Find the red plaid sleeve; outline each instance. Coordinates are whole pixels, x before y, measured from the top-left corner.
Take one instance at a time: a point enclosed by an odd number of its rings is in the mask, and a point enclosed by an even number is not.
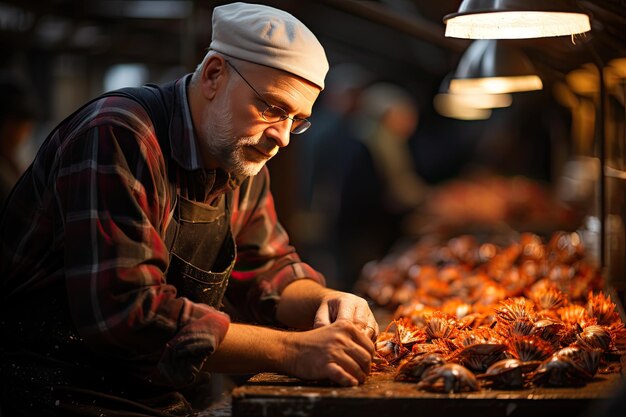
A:
[[[184,298],[176,298],[176,288],[165,283],[164,274],[169,262],[169,255],[162,238],[169,214],[170,198],[164,161],[150,124],[125,121],[112,109],[105,124],[97,118],[78,134],[63,143],[58,151],[59,165],[55,185],[57,199],[65,226],[65,265],[67,286],[72,314],[79,333],[92,347],[128,358],[162,354],[160,368],[171,382],[190,382],[208,354],[216,349],[228,329],[228,317],[214,308],[195,304]]]

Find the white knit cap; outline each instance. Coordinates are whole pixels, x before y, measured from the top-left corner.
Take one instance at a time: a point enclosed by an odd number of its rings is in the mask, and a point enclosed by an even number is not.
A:
[[[308,80],[323,89],[324,81],[329,65],[323,48],[315,36],[303,23],[287,12],[263,5],[236,2],[214,8],[212,20],[212,40],[209,49],[237,58],[286,71]]]

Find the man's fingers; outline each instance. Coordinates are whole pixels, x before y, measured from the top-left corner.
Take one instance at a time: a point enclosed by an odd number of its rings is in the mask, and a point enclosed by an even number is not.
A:
[[[370,339],[374,341],[377,337],[379,333],[379,328],[378,324],[375,319],[372,315],[368,321],[368,323],[366,326],[366,334]]]
[[[375,351],[375,347],[372,339],[367,336],[367,329],[364,331],[359,329],[356,333],[355,338],[356,336],[356,341],[360,347],[362,347],[368,353],[370,361]]]
[[[368,306],[365,304],[362,306],[356,306],[353,322],[364,331],[367,337],[371,340],[375,340],[375,339],[379,332],[379,328],[374,316]]]
[[[327,303],[322,303],[316,313],[316,315],[314,319],[314,328],[318,328],[324,326],[329,325],[330,323],[329,308]]]
[[[379,333],[379,329],[378,325],[373,316],[366,319],[355,320],[354,322],[355,326],[364,332],[369,339],[374,340]]]
[[[373,327],[373,326],[368,324],[365,329],[365,335],[372,341],[376,339],[378,332],[377,328]]]
[[[344,351],[348,352],[354,359],[363,368],[364,372],[369,373],[369,368],[375,349],[373,341],[366,336],[365,332],[356,325],[349,321],[343,320],[336,322],[336,325],[340,326],[347,332],[347,336],[352,340],[346,344],[344,344]]]
[[[376,326],[376,321],[370,308],[365,300],[357,297],[349,297],[347,301],[341,304],[338,313],[337,319],[345,319],[351,321],[364,329],[369,325]]]
[[[351,303],[345,302],[340,304],[336,316],[336,320],[347,320],[351,322],[355,323],[357,309],[355,304]]]
[[[337,358],[337,364],[346,372],[358,381],[358,383],[363,383],[367,375],[367,371],[364,371],[360,363],[356,360],[348,353],[345,353]]]
[[[359,365],[362,372],[367,376],[370,372],[371,368],[372,354],[366,349],[359,345],[356,345],[355,347],[347,351],[347,352],[355,362]]]
[[[339,364],[335,363],[331,363],[327,365],[329,369],[328,373],[328,377],[330,380],[343,386],[355,386],[359,384],[358,380],[343,369]]]

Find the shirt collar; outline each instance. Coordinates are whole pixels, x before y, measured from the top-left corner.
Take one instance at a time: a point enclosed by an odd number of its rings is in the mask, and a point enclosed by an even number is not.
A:
[[[215,189],[235,189],[247,178],[244,176],[238,176],[219,170],[205,169],[202,162],[191,116],[187,92],[187,87],[191,79],[192,74],[187,74],[175,82],[174,95],[173,117],[170,126],[170,142],[172,158],[184,169],[188,171],[192,171],[201,172],[202,182],[207,192],[215,192]]]
[[[175,86],[175,93],[173,110],[174,114],[170,126],[170,144],[173,159],[183,168],[187,170],[194,170],[203,168],[197,141],[192,120],[187,93],[187,87],[192,74],[188,74],[177,80]]]

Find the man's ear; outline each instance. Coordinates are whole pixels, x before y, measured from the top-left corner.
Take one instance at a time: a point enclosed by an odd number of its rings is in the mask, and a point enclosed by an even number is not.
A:
[[[215,96],[220,87],[226,84],[226,63],[223,57],[217,55],[213,55],[207,59],[204,64],[201,72],[200,89],[204,98],[211,101]]]

